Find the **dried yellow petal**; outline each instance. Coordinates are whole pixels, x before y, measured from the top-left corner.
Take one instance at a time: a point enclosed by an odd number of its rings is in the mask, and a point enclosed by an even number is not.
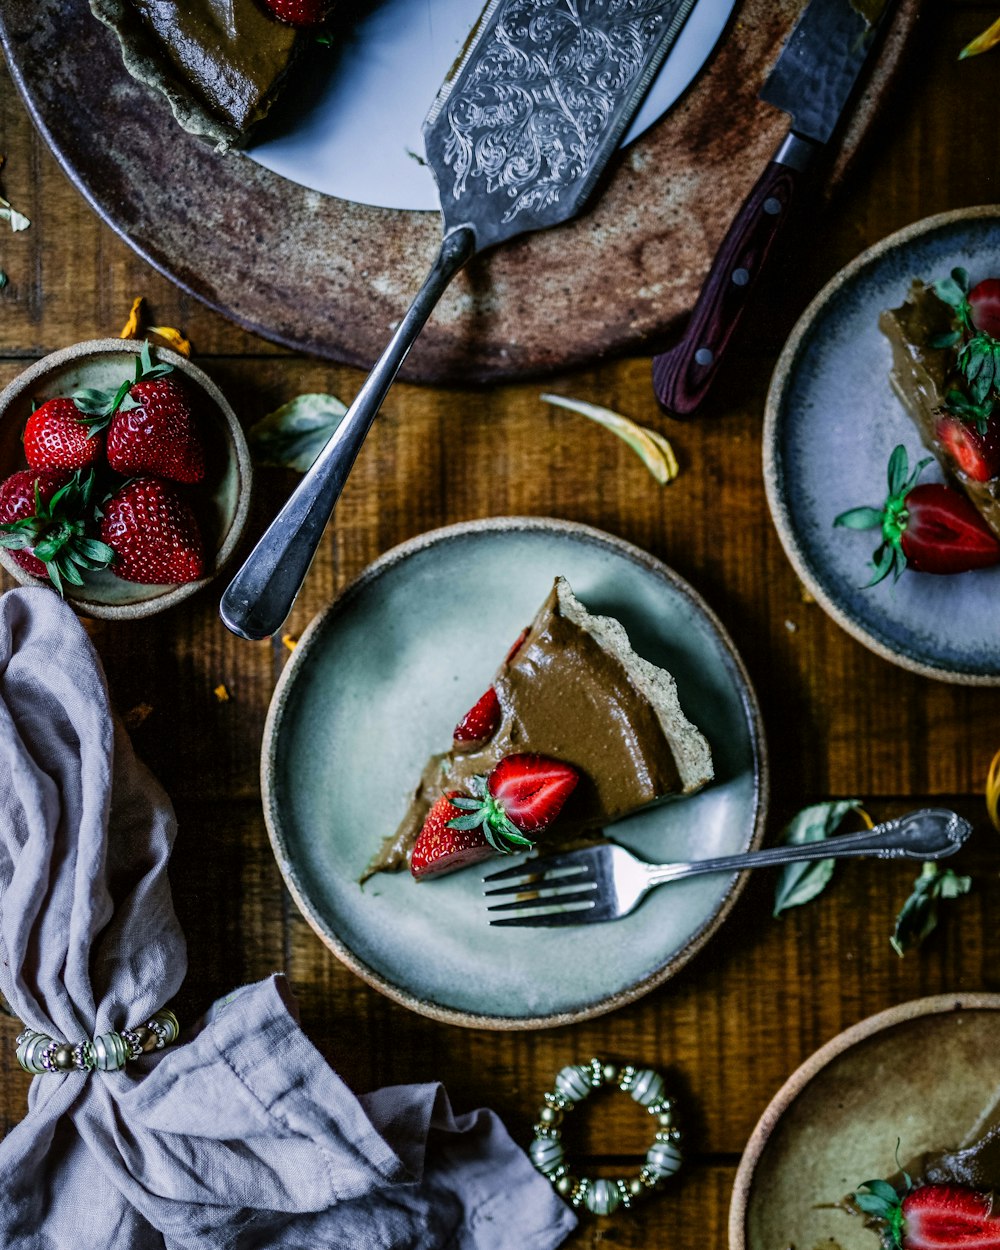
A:
[[[133,301],[127,322],[122,329],[119,336],[122,339],[133,339],[139,336],[140,330],[140,309],[143,302],[143,297],[139,296]]]
[[[1000,44],[1000,17],[994,23],[966,46],[959,54],[959,59],[963,59],[977,55],[987,51]]]
[[[1000,793],[1000,751],[998,751],[993,758],[989,769],[986,783],[985,796],[986,806],[990,821],[996,829],[1000,831]]]
[[[170,327],[150,327],[147,331],[147,336],[155,336],[162,340],[171,348],[186,357],[191,355],[191,343],[177,329]]]
[[[229,701],[231,696],[226,685],[221,683],[215,687],[213,692],[217,700],[221,703]]]
[[[124,719],[126,726],[131,730],[135,730],[145,722],[154,710],[152,705],[143,702],[136,705],[125,714]]]
[[[663,435],[656,431],[640,425],[628,418],[609,409],[583,401],[571,399],[543,392],[540,397],[543,401],[576,413],[596,422],[620,437],[638,455],[655,479],[662,485],[666,485],[678,476],[679,466],[671,444]]]
[[[288,633],[283,634],[281,639],[282,643],[289,652],[292,652],[296,648],[298,640]]]

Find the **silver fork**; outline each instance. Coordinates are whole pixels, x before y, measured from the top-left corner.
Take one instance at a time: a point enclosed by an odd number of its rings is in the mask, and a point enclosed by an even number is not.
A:
[[[861,832],[805,844],[784,846],[699,861],[650,864],[616,843],[607,842],[540,859],[529,860],[485,877],[484,883],[504,881],[504,885],[484,891],[487,897],[516,894],[514,900],[489,906],[490,913],[507,913],[490,919],[491,925],[562,926],[614,920],[629,914],[653,887],[699,874],[731,872],[757,867],[783,865],[811,860],[856,857],[894,859],[937,860],[957,852],[972,830],[970,823],[950,810],[931,808],[916,811]]]

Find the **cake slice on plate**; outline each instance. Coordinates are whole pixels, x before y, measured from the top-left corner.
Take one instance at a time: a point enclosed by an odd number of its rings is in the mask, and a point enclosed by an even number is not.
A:
[[[503,849],[518,850],[538,839],[552,845],[601,828],[653,803],[698,790],[714,776],[710,748],[701,731],[684,715],[672,675],[637,655],[620,623],[611,617],[590,615],[561,576],[533,621],[507,654],[488,690],[458,724],[449,750],[430,757],[398,831],[386,840],[364,875],[412,867],[415,876],[437,875]],[[459,821],[489,795],[514,795],[517,803],[532,790],[531,771],[538,777],[537,796],[546,818],[534,823],[535,811],[510,812],[515,828],[525,836],[509,845],[485,838],[465,821],[456,828],[440,818],[444,798],[460,809],[450,818]],[[435,826],[434,854],[428,857],[419,842],[429,824]],[[559,792],[557,813],[550,816],[550,798]],[[576,778],[567,789],[566,769]],[[451,856],[445,842],[454,833]]]

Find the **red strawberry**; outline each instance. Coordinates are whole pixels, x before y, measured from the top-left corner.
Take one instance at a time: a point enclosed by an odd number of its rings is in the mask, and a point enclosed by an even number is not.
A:
[[[1000,422],[993,420],[987,425],[985,434],[980,433],[974,424],[954,415],[940,417],[937,423],[936,434],[948,451],[958,469],[973,481],[984,482],[1000,475]]]
[[[967,297],[971,322],[975,329],[996,339],[1000,339],[1000,279],[990,278],[978,283],[969,293]]]
[[[889,495],[881,510],[869,507],[854,508],[835,518],[834,525],[859,530],[880,527],[882,540],[873,557],[873,575],[868,585],[874,585],[892,572],[897,578],[907,566],[917,571],[937,574],[956,573],[997,564],[1000,560],[1000,541],[965,495],[942,484],[915,484],[920,473],[930,460],[921,460],[910,475],[905,449],[901,444],[892,453],[888,469]]]
[[[75,585],[83,585],[82,572],[106,567],[113,560],[113,551],[87,534],[87,527],[93,516],[92,500],[94,477],[92,472],[71,474],[62,470],[21,470],[0,483],[0,545],[10,550],[12,559],[33,576],[49,579],[62,594],[65,581]]]
[[[491,738],[500,721],[501,709],[495,689],[491,686],[456,726],[453,736],[455,742],[461,744],[480,744]],[[520,648],[529,631],[526,627],[509,650],[504,662],[508,664]]]
[[[493,735],[500,721],[501,711],[499,700],[494,687],[490,686],[477,702],[465,715],[455,728],[453,733],[454,741],[461,744],[477,744],[485,742]]]
[[[105,503],[100,537],[114,551],[116,558],[114,571],[122,580],[147,584],[177,584],[198,580],[205,572],[202,540],[194,514],[172,485],[150,477],[141,477],[126,483]]]
[[[298,27],[309,27],[318,25],[326,19],[330,6],[328,0],[264,0],[265,7],[279,20]]]
[[[499,853],[513,853],[535,845],[525,834],[540,832],[555,820],[578,781],[577,771],[566,763],[539,755],[525,753],[503,757],[487,777],[475,777],[470,784],[474,797],[453,795],[453,803],[463,813],[449,823],[449,828],[465,830],[481,828],[486,838]]]
[[[127,397],[112,417],[107,436],[107,459],[112,468],[123,474],[147,473],[182,483],[197,483],[205,477],[205,460],[203,444],[197,432],[188,393],[175,379],[160,377],[137,382],[129,389]]]
[[[460,810],[452,805],[451,799],[459,795],[456,790],[439,798],[431,808],[413,847],[410,864],[412,875],[417,879],[444,874],[469,866],[492,856],[496,853],[480,829],[457,830],[449,826],[449,821],[462,815]]]
[[[27,420],[23,436],[25,458],[32,469],[79,469],[94,464],[99,458],[104,442],[102,435],[91,428],[71,398],[52,398],[38,407]]]
[[[922,1186],[910,1192],[902,1202],[904,1250],[1000,1250],[1000,1214],[993,1214],[993,1197],[962,1186],[937,1184]]]

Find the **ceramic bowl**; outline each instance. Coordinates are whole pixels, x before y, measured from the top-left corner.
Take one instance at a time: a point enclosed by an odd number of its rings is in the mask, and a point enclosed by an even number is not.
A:
[[[90,616],[108,619],[132,619],[154,614],[187,598],[209,582],[232,555],[242,533],[248,513],[252,473],[248,446],[235,413],[217,386],[189,359],[159,346],[154,351],[154,360],[172,365],[192,395],[206,449],[206,481],[187,495],[195,510],[205,543],[207,572],[200,580],[179,585],[144,585],[121,580],[108,571],[89,574],[84,587],[66,587],[66,595],[76,609]],[[131,374],[144,342],[131,340],[105,339],[80,343],[48,355],[23,372],[0,393],[0,478],[26,467],[21,439],[25,423],[36,403],[84,388],[107,389]],[[22,584],[36,585],[40,583],[12,560],[8,552],[0,547],[0,565]]]
[[[776,1094],[757,1125],[745,1149],[734,1184],[729,1223],[729,1250],[775,1250],[782,1247],[836,1247],[840,1250],[877,1250],[876,1236],[842,1205],[843,1198],[871,1178],[889,1178],[898,1171],[896,1155],[903,1164],[927,1152],[955,1147],[997,1100],[996,1036],[1000,1020],[1000,994],[954,993],[910,1001],[879,1013],[842,1032],[808,1059]]]

